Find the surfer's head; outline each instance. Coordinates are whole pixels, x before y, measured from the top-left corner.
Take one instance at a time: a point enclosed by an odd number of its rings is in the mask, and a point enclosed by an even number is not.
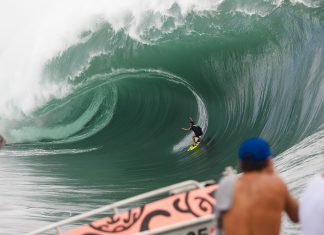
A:
[[[272,154],[268,143],[264,140],[263,139],[254,137],[247,140],[242,143],[239,150],[239,158],[241,161],[241,167],[243,171],[259,171],[263,169],[268,166],[269,160],[271,160],[272,156]]]
[[[190,126],[193,126],[194,124],[194,122],[190,120],[189,122]]]

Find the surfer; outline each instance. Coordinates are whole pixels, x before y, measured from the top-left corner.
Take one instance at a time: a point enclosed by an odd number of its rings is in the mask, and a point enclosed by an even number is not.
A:
[[[187,128],[180,128],[185,131],[190,131],[190,130],[194,132],[193,136],[192,137],[193,142],[193,146],[199,143],[200,143],[200,138],[203,133],[201,127],[197,125],[195,125],[193,120],[190,116],[189,119],[189,125],[191,125]]]

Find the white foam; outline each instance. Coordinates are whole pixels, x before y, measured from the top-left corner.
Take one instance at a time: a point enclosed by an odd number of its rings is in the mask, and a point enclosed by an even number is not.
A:
[[[253,16],[258,16],[263,17],[267,16],[270,12],[269,10],[263,10],[263,11],[251,8],[252,7],[238,7],[235,11],[240,13],[244,15]]]
[[[38,156],[47,156],[56,155],[69,154],[73,155],[81,153],[91,152],[100,149],[98,148],[78,149],[59,149],[55,150],[51,149],[50,150],[42,149],[32,149],[14,150],[8,149],[4,148],[6,149],[2,149],[0,153],[0,156],[8,156],[19,157]],[[81,155],[75,155],[79,157]]]
[[[153,27],[159,27],[159,21],[166,15],[171,13],[167,12],[173,4],[177,3],[181,8],[181,13],[183,17],[191,11],[201,11],[216,8],[223,1],[203,0],[167,0],[163,1],[155,0],[135,0],[131,1],[123,0],[117,1],[95,0],[71,0],[67,1],[33,0],[28,1],[12,0],[3,0],[0,5],[0,30],[2,34],[0,41],[0,91],[2,95],[0,102],[0,114],[2,118],[17,118],[17,113],[27,114],[53,97],[60,97],[66,95],[69,91],[67,84],[56,84],[56,86],[50,82],[45,82],[42,73],[43,66],[51,59],[80,40],[80,33],[85,30],[95,30],[98,22],[108,21],[115,30],[127,28],[129,35],[135,38],[140,38],[141,30],[145,25],[145,17],[148,12],[159,13],[161,19],[155,19]]]
[[[320,1],[312,0],[290,0],[290,1],[293,5],[300,4],[301,4],[310,8],[316,8],[320,6]]]
[[[320,1],[318,0],[289,0],[290,3],[294,5],[299,4],[301,4],[308,7],[312,8],[316,8],[320,6]],[[272,4],[278,7],[282,5],[285,1],[286,0],[272,0]]]

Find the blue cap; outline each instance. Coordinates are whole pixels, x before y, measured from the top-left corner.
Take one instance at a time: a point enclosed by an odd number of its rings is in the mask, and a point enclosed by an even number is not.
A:
[[[239,150],[239,156],[240,160],[249,160],[260,161],[265,160],[271,157],[272,155],[269,145],[266,141],[260,138],[258,138],[254,137],[247,140],[242,143]]]

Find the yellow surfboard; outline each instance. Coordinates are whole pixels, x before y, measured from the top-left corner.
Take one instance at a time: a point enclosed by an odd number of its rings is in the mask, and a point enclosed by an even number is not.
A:
[[[195,145],[191,145],[188,149],[187,151],[191,151],[197,148],[198,148],[198,147],[200,143],[201,142],[196,143]]]

